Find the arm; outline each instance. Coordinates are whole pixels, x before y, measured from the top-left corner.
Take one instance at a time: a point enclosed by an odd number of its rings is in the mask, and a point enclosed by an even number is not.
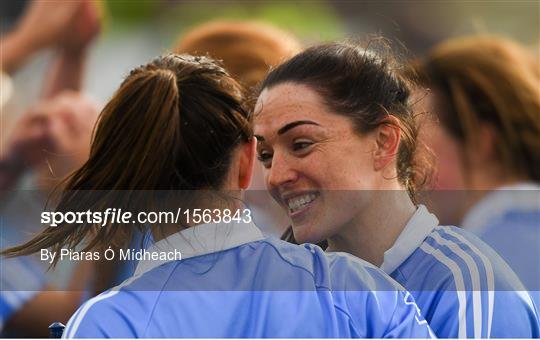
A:
[[[21,66],[25,64],[32,55],[38,50],[38,46],[32,43],[31,37],[19,31],[14,32],[9,34],[0,42],[2,51],[1,60],[1,69],[9,75],[13,75]]]
[[[74,22],[75,14],[79,11],[80,1],[70,1],[64,2],[60,7],[57,3],[45,1],[33,1],[26,9],[22,18],[17,24],[14,30],[10,33],[0,42],[2,45],[2,70],[11,75],[12,75],[32,57],[34,53],[42,49],[59,45],[65,38],[67,32],[69,32],[69,27]]]
[[[72,90],[77,91],[81,90],[83,81],[83,75],[87,58],[87,52],[92,42],[98,35],[101,29],[102,14],[100,3],[94,0],[82,1],[77,11],[74,15],[76,20],[70,26],[70,33],[64,40],[61,47],[59,49],[44,83],[42,96],[49,99],[64,90]]]
[[[70,90],[77,91],[81,90],[83,82],[83,77],[87,56],[86,50],[75,50],[63,49],[57,52],[57,55],[54,59],[47,75],[46,75],[41,96],[44,98],[52,98],[63,90]]]

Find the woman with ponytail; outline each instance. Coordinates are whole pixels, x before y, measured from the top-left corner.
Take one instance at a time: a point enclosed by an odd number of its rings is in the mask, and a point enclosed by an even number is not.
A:
[[[355,43],[330,43],[311,47],[272,70],[262,84],[256,107],[255,135],[259,141],[258,157],[265,168],[266,185],[273,197],[289,215],[292,226],[284,237],[294,243],[323,243],[328,252],[347,252],[378,266],[402,285],[414,296],[423,314],[438,337],[538,337],[540,333],[537,314],[528,295],[515,292],[523,289],[515,275],[498,255],[478,239],[459,228],[439,225],[438,219],[423,206],[415,204],[415,189],[424,172],[415,153],[417,131],[409,97],[410,89],[407,81],[400,73],[400,66],[391,57],[375,51],[373,41],[369,50]]]
[[[60,198],[57,212],[106,212],[112,209],[136,212],[173,210],[180,213],[174,221],[130,224],[116,218],[98,223],[64,223],[48,228],[25,245],[5,251],[6,255],[23,255],[50,248],[54,251],[80,249],[84,252],[112,257],[109,241],[122,239],[129,243],[131,229],[136,225],[143,234],[150,232],[155,242],[146,252],[133,277],[85,303],[68,322],[64,337],[122,338],[145,337],[160,338],[175,337],[430,337],[429,327],[419,314],[412,298],[380,270],[351,256],[324,253],[320,248],[308,245],[301,247],[263,236],[250,219],[250,212],[241,204],[241,191],[250,184],[256,144],[252,134],[251,116],[244,107],[243,89],[217,63],[205,57],[167,55],[132,71],[102,112],[96,128],[88,161],[70,177]],[[197,220],[196,212],[205,211],[203,221]]]

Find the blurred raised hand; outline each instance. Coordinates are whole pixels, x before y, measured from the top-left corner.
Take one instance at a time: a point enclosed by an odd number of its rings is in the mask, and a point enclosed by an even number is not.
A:
[[[69,33],[65,34],[58,39],[59,48],[57,50],[57,56],[53,61],[43,87],[42,97],[49,98],[66,89],[75,90],[81,90],[83,82],[84,71],[88,48],[92,42],[100,33],[102,24],[102,9],[101,2],[93,0],[82,0],[77,2],[78,6],[77,9],[68,25]]]
[[[103,15],[101,2],[93,0],[81,0],[77,11],[69,26],[71,30],[70,34],[66,35],[60,41],[63,48],[70,50],[75,51],[87,48],[90,44],[100,33],[102,26],[102,21]]]
[[[47,100],[39,106],[41,111],[49,120],[47,135],[50,140],[51,149],[44,152],[45,162],[37,164],[38,178],[38,185],[46,190],[54,186],[66,176],[84,163],[88,157],[92,131],[100,110],[98,106],[93,100],[79,92],[69,91],[64,91],[51,100]]]
[[[99,107],[93,100],[79,92],[71,91],[65,91],[52,98],[43,100],[30,108],[19,121],[8,140],[5,153],[0,161],[4,169],[9,170],[0,175],[1,188],[6,189],[14,185],[16,178],[26,170],[36,170],[38,174],[38,183],[42,188],[49,189],[78,167],[88,158],[92,129],[99,113]]]
[[[16,26],[15,30],[2,39],[2,70],[13,73],[35,52],[44,48],[55,48],[57,53],[48,72],[44,82],[41,102],[32,106],[20,119],[14,130],[9,132],[10,138],[0,157],[0,190],[14,187],[21,175],[27,170],[37,170],[39,184],[45,188],[52,186],[87,159],[91,132],[98,113],[97,105],[79,92],[82,88],[84,71],[88,48],[101,31],[102,17],[102,8],[100,0],[48,1],[37,0],[29,4],[23,16]]]
[[[77,51],[86,48],[101,30],[102,10],[101,2],[96,0],[46,1],[42,0],[35,0],[30,3],[13,31],[8,34],[1,42],[3,46],[2,69],[9,74],[13,74],[20,67],[36,52],[45,48],[59,48]]]

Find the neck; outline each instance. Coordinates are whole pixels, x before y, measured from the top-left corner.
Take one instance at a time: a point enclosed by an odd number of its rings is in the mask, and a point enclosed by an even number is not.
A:
[[[181,203],[178,204],[181,212],[179,216],[181,220],[179,224],[164,224],[152,226],[152,230],[153,238],[155,242],[159,241],[182,230],[204,224],[204,219],[212,221],[217,221],[222,217],[225,210],[229,210],[232,216],[239,209],[243,209],[241,198],[240,191],[227,190],[223,192],[209,191],[203,191],[204,193],[195,198],[188,198],[191,202],[183,204]],[[174,206],[173,211],[179,208]],[[196,219],[199,223],[193,223]],[[194,216],[196,212],[198,215]]]
[[[341,251],[349,253],[367,261],[377,266],[382,266],[385,251],[391,248],[416,210],[416,208],[405,190],[373,191],[373,198],[370,198],[370,203],[362,212],[341,229],[343,231],[333,237],[328,239],[328,251]]]

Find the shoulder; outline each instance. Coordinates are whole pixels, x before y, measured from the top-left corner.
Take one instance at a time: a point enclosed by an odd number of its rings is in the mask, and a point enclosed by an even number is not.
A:
[[[138,285],[141,281],[141,276],[129,278],[120,285],[105,292],[85,302],[75,313],[71,318],[66,326],[63,336],[65,338],[101,338],[108,337],[123,338],[138,337],[142,335],[147,322],[145,321],[149,316],[149,312],[157,300],[159,292],[146,290],[135,290]]]
[[[431,337],[431,332],[428,325],[421,315],[412,295],[399,284],[379,268],[363,260],[346,253],[328,253],[332,285],[333,302],[337,309],[348,315],[352,326],[359,330],[365,329],[370,330],[367,337]]]
[[[317,287],[332,290],[355,290],[359,291],[378,290],[394,290],[401,287],[392,280],[381,270],[377,267],[365,261],[347,253],[337,252],[326,252],[317,245],[307,243],[300,245],[291,244],[277,239],[270,238],[263,241],[264,246],[272,248],[275,253],[285,265],[305,273],[314,279]]]
[[[489,246],[473,234],[463,229],[451,226],[439,226],[430,233],[419,249],[430,256],[428,262],[432,262],[431,270],[447,273],[447,276],[452,276],[456,289],[471,290],[524,290],[522,285],[516,275],[499,255]]]
[[[292,264],[302,263],[304,270],[310,272],[316,283],[318,289],[327,290],[336,312],[345,315],[348,319],[351,327],[356,330],[356,334],[362,334],[369,337],[382,337],[394,327],[395,334],[412,334],[424,336],[429,336],[427,323],[421,319],[413,299],[402,287],[379,268],[368,262],[347,253],[339,252],[326,252],[316,245],[310,244],[298,245],[283,245],[284,252],[283,256]]]
[[[441,325],[449,325],[448,318],[443,316],[456,313],[460,316],[457,320],[459,331],[458,336],[472,335],[466,326],[467,322],[475,325],[474,336],[482,336],[513,337],[512,327],[505,328],[496,326],[505,320],[516,325],[522,325],[521,330],[533,328],[537,317],[531,300],[516,275],[498,254],[476,236],[465,230],[449,226],[440,226],[433,230],[419,248],[416,270],[422,271],[422,275],[414,275],[421,278],[416,280],[412,279],[405,285],[408,291],[422,291],[417,299],[420,305],[428,306],[426,314],[433,312],[441,316],[438,321],[430,319],[432,326],[436,329]],[[476,306],[472,310],[468,309],[471,303]],[[456,335],[450,332],[450,336]]]
[[[455,227],[446,226],[436,228],[434,232],[429,236],[436,245],[444,252],[456,263],[458,263],[462,271],[465,270],[475,276],[478,271],[478,275],[485,280],[489,281],[488,290],[505,290],[512,291],[525,290],[522,284],[515,273],[496,251],[479,238],[466,230]]]
[[[537,244],[540,234],[539,222],[540,220],[540,210],[516,210],[507,211],[499,216],[482,225],[476,226],[472,226],[470,230],[484,240],[489,244],[510,244],[515,245],[516,241],[528,245]],[[507,236],[512,235],[512,237]]]
[[[103,293],[87,301],[76,311],[67,324],[63,334],[63,338],[95,338],[112,337],[111,331],[112,327],[108,327],[118,322],[120,318],[119,311],[111,307],[116,303],[112,302],[118,299],[113,298],[120,292],[112,290]],[[125,337],[134,336],[125,334]]]
[[[399,284],[392,279],[378,267],[366,261],[347,253],[338,252],[327,253],[327,259],[330,272],[333,277],[333,289],[338,290],[387,291],[394,291],[403,289]]]
[[[351,322],[362,330],[363,326],[358,326],[358,322],[373,326],[375,324],[381,325],[386,323],[384,315],[389,316],[393,315],[398,309],[406,307],[407,293],[401,285],[395,281],[378,267],[366,261],[344,252],[324,252],[319,246],[304,243],[303,247],[312,253],[316,280],[325,283],[320,285],[326,287],[331,293],[333,297],[333,302],[337,309],[351,317]],[[373,317],[377,314],[381,317]]]

